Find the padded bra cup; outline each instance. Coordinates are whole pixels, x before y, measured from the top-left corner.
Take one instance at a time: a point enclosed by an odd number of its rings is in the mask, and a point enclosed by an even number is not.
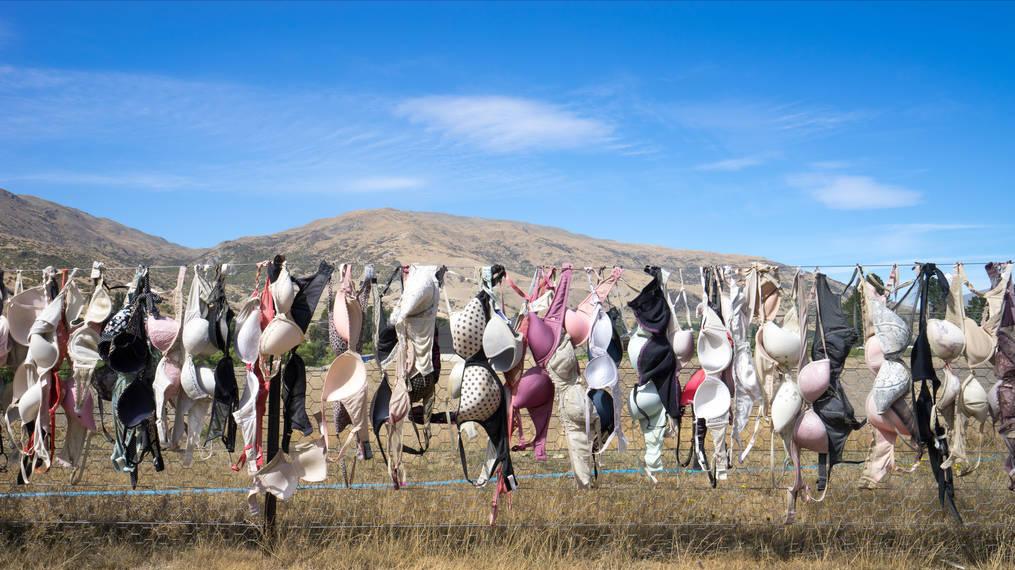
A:
[[[668,379],[674,376],[676,368],[676,358],[666,339],[657,335],[648,338],[638,357],[637,367],[639,376],[639,383],[643,384],[658,379]]]
[[[671,316],[671,312],[664,298],[657,281],[653,281],[650,285],[646,286],[629,304],[634,313],[637,320],[645,330],[654,333],[661,333],[667,329]]]
[[[552,328],[543,321],[540,317],[533,315],[528,325],[528,329],[526,337],[534,358],[538,362],[544,361],[551,353],[555,347],[555,340]]]
[[[592,357],[600,356],[606,354],[613,339],[614,331],[613,325],[609,316],[605,312],[599,311],[592,325],[591,332],[588,339],[588,351]]]

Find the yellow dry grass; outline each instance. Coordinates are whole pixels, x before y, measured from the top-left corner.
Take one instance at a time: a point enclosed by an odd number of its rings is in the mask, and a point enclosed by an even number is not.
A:
[[[450,568],[525,567],[556,568],[716,568],[967,567],[1000,568],[1015,565],[1015,495],[1007,491],[997,439],[970,433],[971,457],[982,448],[985,460],[978,470],[956,482],[958,503],[968,525],[956,528],[941,512],[929,467],[924,463],[912,474],[896,474],[879,490],[858,490],[859,466],[836,466],[825,502],[798,504],[798,524],[782,526],[789,472],[774,479],[769,470],[769,433],[764,429],[751,456],[714,490],[701,473],[667,472],[655,486],[636,470],[642,451],[638,428],[624,417],[632,449],[603,454],[598,488],[579,493],[565,473],[569,464],[556,422],[551,424],[550,461],[537,463],[528,451],[513,453],[522,488],[502,502],[497,528],[486,526],[492,491],[451,481],[462,475],[449,431],[436,428],[432,448],[424,457],[407,457],[408,481],[440,483],[391,491],[380,458],[358,464],[356,478],[365,488],[341,489],[338,464],[330,464],[328,486],[303,489],[280,508],[276,536],[262,535],[261,519],[248,514],[242,489],[249,484],[249,475],[229,470],[230,456],[217,450],[185,470],[174,453],[167,454],[167,471],[156,474],[148,463],[142,467],[140,490],[172,490],[179,494],[64,496],[65,491],[119,492],[128,489],[126,476],[109,469],[109,448],[96,439],[85,480],[73,488],[66,483],[67,472],[57,469],[36,476],[29,488],[10,486],[3,491],[57,493],[33,497],[0,495],[0,566],[17,566],[148,567],[267,568]],[[845,458],[862,461],[870,439],[869,427],[851,437]],[[478,469],[483,453],[483,438],[468,443],[471,469]],[[311,371],[308,403],[319,398],[319,372]],[[899,444],[899,463],[908,464],[913,455]],[[686,426],[681,443],[682,456],[690,443]],[[849,371],[856,384],[865,372]],[[667,465],[674,465],[673,449],[668,450]],[[444,382],[437,393],[441,408]],[[814,470],[804,472],[813,485]]]

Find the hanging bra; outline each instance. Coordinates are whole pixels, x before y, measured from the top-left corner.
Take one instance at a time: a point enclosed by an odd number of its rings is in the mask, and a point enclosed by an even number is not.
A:
[[[562,270],[553,294],[553,299],[544,316],[540,317],[533,312],[529,314],[528,329],[526,333],[526,339],[535,361],[539,366],[544,366],[559,343],[561,331],[564,325],[564,318],[567,306],[567,301],[572,275],[572,269],[570,265],[565,265]]]
[[[601,303],[605,300],[623,273],[623,269],[619,267],[614,267],[610,274],[595,286],[587,297],[581,301],[575,310],[567,309],[564,320],[564,326],[571,339],[572,343],[577,346],[583,343],[587,340],[600,312]],[[591,274],[591,269],[585,270]]]

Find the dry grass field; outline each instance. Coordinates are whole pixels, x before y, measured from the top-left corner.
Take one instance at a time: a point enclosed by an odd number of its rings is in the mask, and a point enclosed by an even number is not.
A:
[[[939,510],[930,468],[924,463],[912,474],[895,474],[882,489],[859,490],[860,465],[836,466],[824,503],[798,503],[798,524],[782,525],[789,471],[774,478],[769,468],[769,439],[765,432],[744,465],[736,465],[728,480],[711,490],[704,474],[673,470],[662,474],[655,486],[637,471],[643,438],[627,416],[624,425],[632,446],[624,454],[614,449],[603,454],[598,488],[578,493],[569,477],[566,445],[554,419],[548,448],[551,460],[537,464],[528,451],[513,453],[521,487],[502,503],[496,528],[486,525],[492,488],[475,489],[464,483],[450,432],[436,425],[432,448],[424,457],[407,457],[408,488],[392,491],[379,456],[356,467],[357,488],[343,489],[338,464],[331,464],[327,483],[307,486],[280,507],[276,534],[263,535],[261,519],[248,514],[245,502],[249,476],[229,470],[232,458],[218,446],[201,455],[190,469],[181,468],[177,454],[167,452],[167,469],[159,474],[145,463],[137,492],[130,492],[126,476],[110,469],[108,444],[96,436],[84,480],[74,487],[67,483],[69,472],[59,469],[35,476],[30,487],[15,487],[12,469],[5,474],[0,503],[0,539],[9,555],[0,558],[3,566],[32,566],[137,567],[303,567],[476,568],[512,566],[577,567],[809,568],[868,567],[1011,567],[1015,562],[1015,498],[1001,469],[1000,444],[989,429],[971,436],[972,457],[983,450],[981,468],[957,481],[957,499],[968,524],[957,528]],[[867,370],[852,366],[843,377],[855,404],[863,400],[872,379]],[[846,459],[863,460],[871,438],[868,427],[851,437]],[[471,470],[477,471],[483,451],[483,438],[468,443]],[[310,370],[308,403],[319,400],[321,371]],[[680,455],[688,450],[690,430],[684,425]],[[899,462],[909,464],[913,454],[900,445]],[[443,380],[438,393],[438,409],[444,406]],[[804,474],[813,483],[815,472],[810,464]],[[624,370],[626,384],[634,380],[633,372]],[[676,466],[672,448],[666,464]]]

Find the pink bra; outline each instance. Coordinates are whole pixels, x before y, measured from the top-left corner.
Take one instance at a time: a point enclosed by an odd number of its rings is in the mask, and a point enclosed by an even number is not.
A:
[[[574,346],[578,346],[586,341],[591,330],[593,322],[596,317],[596,310],[607,297],[623,273],[623,269],[619,267],[614,267],[610,275],[602,279],[594,289],[578,306],[576,310],[566,309],[564,324]],[[585,270],[591,272],[591,268]]]
[[[571,265],[565,265],[556,286],[551,304],[543,317],[531,313],[526,338],[534,359],[538,365],[544,366],[558,344],[567,306],[567,300],[572,272]]]

